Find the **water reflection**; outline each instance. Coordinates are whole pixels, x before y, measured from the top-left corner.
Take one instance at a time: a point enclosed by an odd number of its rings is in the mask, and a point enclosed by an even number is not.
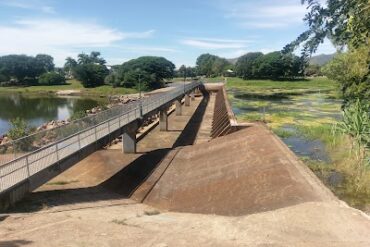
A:
[[[23,118],[30,126],[35,127],[51,120],[60,120],[69,118],[73,113],[84,110],[90,109],[102,103],[106,103],[105,99],[97,98],[65,97],[43,96],[26,96],[19,94],[12,94],[8,95],[0,95],[0,134],[6,133],[10,127],[9,121],[17,117]]]

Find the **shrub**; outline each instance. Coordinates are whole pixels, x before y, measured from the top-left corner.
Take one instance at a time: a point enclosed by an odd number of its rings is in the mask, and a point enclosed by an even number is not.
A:
[[[22,119],[18,117],[17,118],[10,120],[11,128],[8,133],[8,136],[13,140],[15,140],[23,137],[28,135],[28,131],[29,129],[26,122]]]
[[[82,85],[86,88],[99,86],[104,84],[104,80],[105,78],[109,73],[109,72],[105,65],[96,64],[92,63],[87,63],[89,64],[83,64],[77,65],[74,71],[74,74],[77,79],[81,81]]]
[[[38,82],[43,85],[58,85],[65,84],[65,78],[61,75],[55,72],[47,72],[49,73],[45,73],[40,76]]]
[[[73,113],[70,118],[70,121],[72,121],[76,120],[81,119],[87,116],[87,113],[86,112],[82,110],[83,111],[78,111]]]

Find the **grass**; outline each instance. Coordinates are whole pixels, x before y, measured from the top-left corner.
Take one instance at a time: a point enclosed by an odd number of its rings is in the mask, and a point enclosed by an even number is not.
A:
[[[268,90],[279,91],[284,91],[301,89],[302,90],[312,90],[316,91],[325,90],[334,90],[338,89],[339,84],[335,82],[324,77],[313,78],[311,79],[306,79],[290,81],[284,81],[262,80],[245,80],[238,78],[233,77],[227,79],[227,88],[235,88],[246,89],[254,91],[264,91]]]
[[[66,84],[64,85],[40,86],[18,87],[0,87],[0,93],[11,93],[34,94],[48,94],[55,93],[62,90],[79,90],[81,95],[90,95],[94,96],[99,95],[106,95],[125,94],[137,93],[136,89],[117,87],[116,89],[109,85],[105,85],[94,88],[84,88],[80,82],[76,80],[68,80]]]

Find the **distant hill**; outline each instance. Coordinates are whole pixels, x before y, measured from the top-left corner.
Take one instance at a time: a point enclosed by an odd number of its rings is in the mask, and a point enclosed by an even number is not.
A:
[[[320,65],[320,66],[324,65],[330,61],[334,56],[336,54],[322,54],[315,56],[311,57],[310,61],[308,62],[311,64]]]
[[[230,63],[235,65],[237,61],[239,58],[240,57],[236,58],[227,59],[228,63],[229,61]]]

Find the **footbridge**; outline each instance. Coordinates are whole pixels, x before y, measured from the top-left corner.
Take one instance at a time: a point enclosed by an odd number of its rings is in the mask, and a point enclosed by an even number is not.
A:
[[[166,131],[168,127],[168,110],[174,103],[177,117],[182,114],[182,104],[189,107],[191,99],[202,89],[202,82],[193,82],[177,86],[167,92],[160,93],[126,104],[114,107],[93,116],[89,116],[60,127],[39,132],[29,136],[4,144],[0,146],[0,208],[5,208],[20,200],[27,194],[61,173],[92,153],[119,137],[122,137],[122,150],[126,153],[136,153],[136,134],[138,129],[147,118],[159,113],[159,123],[161,131]]]

